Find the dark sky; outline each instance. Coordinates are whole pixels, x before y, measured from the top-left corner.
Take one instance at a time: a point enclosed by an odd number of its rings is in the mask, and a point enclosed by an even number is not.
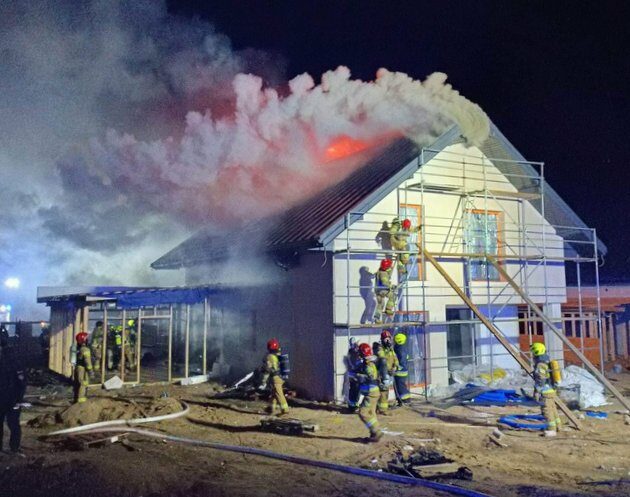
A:
[[[480,106],[528,160],[545,162],[547,180],[589,226],[594,227],[610,251],[601,270],[602,281],[630,279],[630,237],[628,179],[630,95],[627,84],[630,79],[630,4],[626,2],[488,1],[331,2],[313,1],[274,2],[264,1],[175,1],[168,3],[171,13],[210,21],[230,38],[236,49],[251,47],[279,54],[286,62],[287,78],[306,71],[317,77],[324,71],[346,64],[357,78],[372,79],[379,67],[405,72],[418,79],[436,71],[446,72],[452,85]]]

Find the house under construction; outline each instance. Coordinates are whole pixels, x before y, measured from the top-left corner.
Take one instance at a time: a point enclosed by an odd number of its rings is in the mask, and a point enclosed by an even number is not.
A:
[[[276,336],[291,357],[291,385],[309,397],[324,400],[343,400],[345,376],[344,360],[350,336],[371,344],[385,327],[406,332],[410,346],[410,381],[413,391],[426,394],[428,385],[448,385],[453,372],[465,367],[482,369],[528,367],[529,344],[544,338],[552,358],[583,364],[588,358],[602,368],[602,313],[598,300],[586,318],[579,297],[571,319],[564,317],[562,307],[567,301],[567,270],[576,275],[578,294],[586,267],[598,279],[598,260],[607,251],[594,230],[587,226],[544,180],[544,164],[526,161],[493,124],[490,138],[480,147],[468,146],[455,126],[425,149],[405,137],[378,149],[364,150],[365,164],[343,180],[262,226],[258,221],[227,237],[205,228],[151,264],[154,269],[184,269],[188,289],[93,289],[42,293],[39,300],[52,306],[51,367],[67,375],[66,352],[77,329],[91,330],[96,320],[123,325],[132,317],[138,321],[132,368],[118,364],[126,382],[166,381],[202,373],[231,371],[233,377],[252,370],[261,360],[268,337]],[[396,257],[387,234],[394,217],[410,220],[415,229],[406,252],[411,254],[406,277],[399,277],[394,269],[395,313],[383,323],[375,323],[374,276],[382,259]],[[267,283],[227,286],[213,277],[231,256],[235,237],[254,247],[258,254],[274,262],[275,277]],[[584,319],[595,324],[595,341],[567,332],[567,323]],[[100,382],[112,373],[104,358]]]

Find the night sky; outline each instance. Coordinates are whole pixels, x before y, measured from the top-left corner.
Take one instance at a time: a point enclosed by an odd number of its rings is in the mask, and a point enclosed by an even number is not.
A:
[[[173,14],[210,21],[230,39],[235,49],[254,48],[269,52],[284,61],[286,78],[306,71],[316,77],[342,64],[350,68],[354,77],[371,80],[379,67],[405,72],[420,79],[435,71],[446,72],[452,85],[483,108],[498,127],[528,160],[545,162],[547,180],[589,227],[595,227],[609,251],[600,274],[602,282],[630,281],[628,199],[630,140],[627,135],[630,110],[629,4],[625,2],[566,2],[501,1],[317,2],[231,1],[227,2],[171,1],[168,9]]]

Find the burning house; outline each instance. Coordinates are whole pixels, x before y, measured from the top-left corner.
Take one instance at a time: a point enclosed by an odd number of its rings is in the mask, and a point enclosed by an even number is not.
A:
[[[184,270],[188,289],[89,289],[82,292],[49,292],[39,298],[53,307],[51,350],[51,368],[69,374],[64,355],[76,328],[92,328],[96,319],[125,327],[130,318],[135,320],[132,368],[118,365],[127,381],[173,380],[202,373],[241,375],[258,366],[268,337],[277,337],[292,359],[291,385],[309,398],[343,400],[345,380],[344,360],[350,336],[371,344],[385,327],[406,333],[410,342],[410,384],[415,393],[427,393],[429,385],[447,385],[455,372],[467,368],[486,372],[519,367],[540,330],[553,357],[562,361],[565,356],[563,305],[567,300],[566,267],[597,264],[599,255],[607,250],[595,235],[544,180],[544,164],[526,161],[493,124],[489,138],[477,147],[466,142],[459,127],[455,125],[424,149],[408,138],[398,138],[373,148],[351,147],[346,151],[359,167],[332,186],[280,214],[223,231],[204,228],[151,264],[155,270]],[[394,271],[394,313],[381,324],[375,318],[374,276],[382,259],[397,257],[387,236],[394,217],[409,219],[415,228],[406,250],[411,254],[406,276]],[[58,323],[57,329],[71,330],[54,336],[55,311],[70,313]],[[103,356],[101,382],[115,371]],[[597,354],[582,343],[580,353]]]

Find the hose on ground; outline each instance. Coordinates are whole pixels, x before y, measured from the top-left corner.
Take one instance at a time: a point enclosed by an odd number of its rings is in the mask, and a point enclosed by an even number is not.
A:
[[[128,427],[141,424],[175,419],[187,415],[190,410],[189,406],[181,400],[182,410],[177,412],[164,415],[154,416],[144,418],[124,419],[105,421],[54,431],[43,436],[50,437],[60,435],[74,434],[87,432],[96,429],[118,426],[124,426]],[[115,429],[120,430],[120,428]]]
[[[456,486],[422,479],[371,470],[334,463],[285,454],[257,448],[242,446],[236,446],[201,440],[170,435],[146,429],[129,427],[130,428],[102,427],[85,430],[81,433],[131,432],[148,437],[199,446],[207,447],[218,450],[254,455],[280,460],[296,464],[305,465],[371,478],[398,483],[429,488],[460,496],[471,497],[492,497],[486,494]],[[68,434],[67,430],[63,430],[48,435],[64,435]]]

